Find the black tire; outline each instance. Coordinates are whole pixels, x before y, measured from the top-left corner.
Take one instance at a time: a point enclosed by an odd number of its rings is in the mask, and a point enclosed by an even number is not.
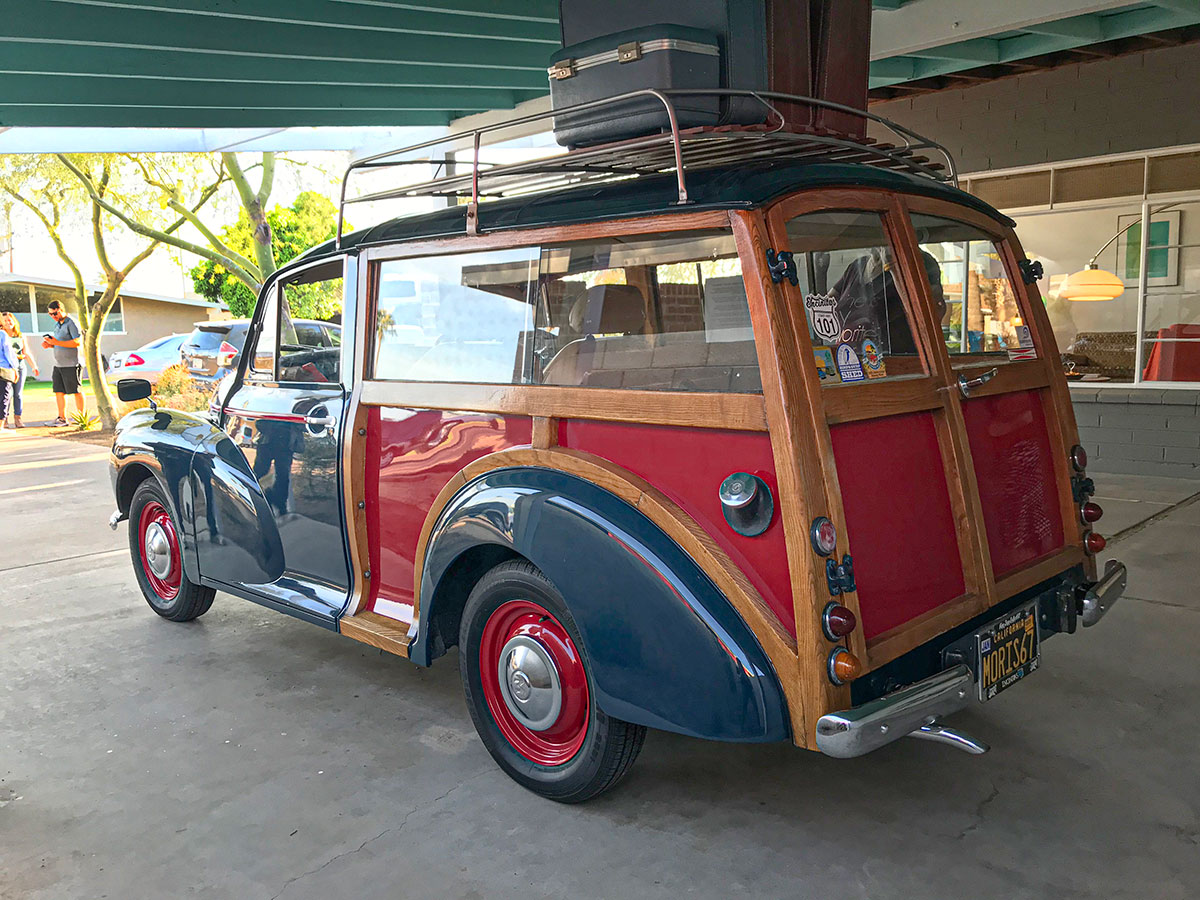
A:
[[[172,516],[165,492],[154,478],[150,476],[137,487],[131,502],[128,527],[128,538],[135,574],[144,597],[150,606],[158,615],[175,622],[190,621],[206,613],[213,603],[215,590],[190,581],[183,567],[177,525]],[[151,562],[161,562],[162,553],[153,553],[145,547],[150,524],[156,524],[167,552],[169,569],[164,576],[156,574]]]
[[[544,797],[562,803],[581,803],[613,787],[625,776],[643,746],[647,728],[607,716],[596,705],[590,665],[576,625],[558,590],[534,565],[521,559],[499,564],[480,579],[469,596],[462,617],[459,644],[461,673],[468,707],[481,740],[499,766],[519,784]],[[556,676],[556,686],[561,695],[561,710],[546,731],[525,730],[515,713],[507,713],[496,697],[513,696],[513,687],[503,688],[497,673],[485,691],[485,666],[480,654],[486,652],[497,667],[487,665],[487,673],[496,672],[502,655],[493,649],[506,634],[505,621],[525,621],[517,630],[523,634],[531,628],[553,629],[543,633],[542,646],[554,648],[565,632],[575,654]],[[541,747],[544,735],[551,735],[561,726],[565,731],[562,744],[548,749]],[[533,741],[533,750],[518,748],[502,728],[501,720],[518,741]],[[576,727],[566,719],[574,720],[586,708],[586,721]],[[567,758],[553,765],[549,760],[559,753]],[[568,686],[586,683],[586,692]]]

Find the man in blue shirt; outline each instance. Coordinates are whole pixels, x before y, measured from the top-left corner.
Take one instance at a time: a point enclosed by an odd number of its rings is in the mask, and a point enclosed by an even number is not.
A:
[[[82,374],[78,351],[80,344],[81,332],[75,321],[68,316],[60,301],[54,300],[48,306],[48,313],[56,323],[54,330],[43,338],[42,347],[53,349],[53,363],[52,384],[57,404],[58,418],[51,424],[55,426],[66,425],[65,414],[65,394],[74,394],[76,408],[82,414],[85,409],[85,400],[79,388]]]

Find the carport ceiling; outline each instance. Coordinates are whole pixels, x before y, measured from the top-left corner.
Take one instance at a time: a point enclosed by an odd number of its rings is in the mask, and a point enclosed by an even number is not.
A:
[[[468,113],[511,107],[547,93],[546,60],[559,45],[558,0],[161,0],[27,0],[7,3],[0,19],[0,126],[238,127],[443,125]],[[876,0],[871,85],[879,89],[1146,34],[1200,24],[1200,0],[1160,0],[1154,3],[1099,2],[1080,0],[1006,0],[1002,3],[955,0]]]

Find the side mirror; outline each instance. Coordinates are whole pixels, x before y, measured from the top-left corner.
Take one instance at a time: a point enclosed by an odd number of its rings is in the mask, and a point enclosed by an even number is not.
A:
[[[149,380],[133,378],[119,379],[117,386],[117,393],[120,400],[124,402],[131,402],[151,397],[152,386]]]

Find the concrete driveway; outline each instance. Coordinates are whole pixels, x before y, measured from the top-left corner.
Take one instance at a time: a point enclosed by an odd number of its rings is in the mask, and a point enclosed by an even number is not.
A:
[[[982,758],[908,739],[863,759],[840,762],[780,745],[723,745],[652,732],[631,776],[616,791],[584,806],[566,807],[540,800],[502,776],[477,740],[462,699],[454,653],[428,670],[223,594],[204,618],[182,626],[156,618],[136,592],[123,526],[115,534],[103,525],[112,506],[101,447],[8,436],[0,441],[0,520],[4,534],[0,612],[0,897],[8,898],[449,898],[675,897],[1001,898],[1193,898],[1200,895],[1200,703],[1200,571],[1200,503],[1190,502],[1200,483],[1098,476],[1128,528],[1112,549],[1132,565],[1131,593],[1098,628],[1046,643],[1042,670],[1026,684],[955,719],[995,748]],[[1129,505],[1145,502],[1150,522],[1139,524]]]

